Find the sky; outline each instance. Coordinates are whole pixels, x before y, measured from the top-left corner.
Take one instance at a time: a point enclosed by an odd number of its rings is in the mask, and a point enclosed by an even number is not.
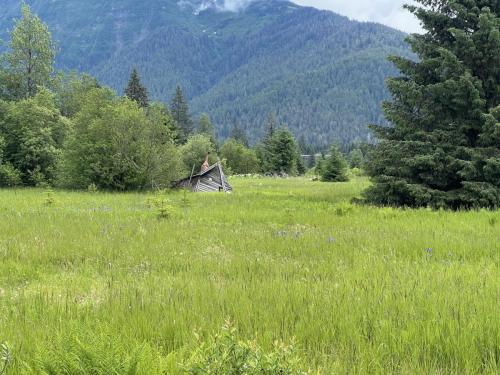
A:
[[[353,19],[361,21],[369,21],[381,23],[409,33],[422,31],[418,21],[413,15],[403,8],[403,4],[412,2],[414,0],[289,0],[299,5],[310,6],[320,9],[330,10]],[[244,8],[254,0],[197,0],[198,12],[216,4],[219,9],[233,11],[238,11]],[[178,4],[185,3],[192,3],[192,0],[179,0]]]
[[[411,13],[402,8],[403,4],[410,2],[409,0],[290,0],[300,5],[311,6],[321,9],[331,10],[342,15],[348,16],[349,18],[362,21],[371,21],[381,23],[409,33],[421,31],[418,21]]]

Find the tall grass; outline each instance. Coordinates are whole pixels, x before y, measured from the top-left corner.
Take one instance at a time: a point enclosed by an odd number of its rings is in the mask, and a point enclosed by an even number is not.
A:
[[[0,343],[8,342],[12,357],[7,374],[44,373],[49,364],[63,363],[64,352],[74,356],[75,363],[82,361],[81,347],[100,354],[122,374],[135,364],[147,363],[169,373],[182,373],[182,362],[205,341],[209,342],[228,318],[236,324],[241,340],[254,340],[265,351],[272,352],[276,340],[288,343],[295,339],[306,368],[323,373],[424,373],[451,374],[476,373],[495,374],[500,372],[500,213],[484,211],[458,212],[362,207],[348,203],[366,187],[367,181],[359,178],[349,183],[329,184],[299,179],[233,179],[234,195],[168,193],[169,215],[159,221],[160,212],[150,202],[158,198],[151,194],[127,194],[52,192],[49,206],[45,190],[5,190],[0,192]]]

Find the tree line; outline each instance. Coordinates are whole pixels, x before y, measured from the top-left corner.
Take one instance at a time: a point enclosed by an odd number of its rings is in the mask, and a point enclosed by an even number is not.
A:
[[[17,20],[12,31],[8,50],[0,58],[0,186],[55,186],[78,189],[94,186],[101,189],[122,190],[166,187],[201,165],[207,154],[212,162],[221,159],[229,173],[259,173],[295,175],[304,174],[306,170],[297,141],[284,124],[278,126],[276,118],[269,114],[266,135],[259,144],[250,148],[245,130],[235,125],[228,140],[219,146],[211,119],[204,113],[196,122],[192,118],[182,88],[178,86],[169,105],[150,101],[147,88],[142,85],[138,69],[133,69],[123,96],[104,86],[91,76],[84,74],[57,72],[54,68],[56,49],[47,26],[26,5],[22,5],[22,18]]]
[[[141,77],[153,97],[168,104],[176,84],[181,84],[193,114],[209,113],[213,122],[217,124],[217,136],[221,139],[228,138],[235,121],[245,126],[252,144],[259,142],[265,134],[264,126],[268,113],[273,112],[281,122],[285,122],[296,137],[302,137],[325,152],[335,139],[345,147],[351,142],[373,140],[366,123],[384,123],[380,102],[389,98],[384,82],[387,77],[396,74],[396,69],[385,59],[388,53],[411,55],[403,33],[377,24],[354,22],[342,17],[306,8],[286,9],[286,5],[272,0],[265,12],[242,12],[236,18],[220,12],[209,18],[188,15],[175,5],[180,1],[152,0],[142,2],[123,0],[120,15],[127,21],[116,29],[110,21],[117,16],[110,1],[104,1],[93,7],[79,0],[56,1],[38,0],[30,2],[51,28],[60,48],[56,65],[89,73],[122,93],[130,71],[130,61],[138,61]],[[14,12],[8,5],[6,11],[0,13],[0,39],[8,40],[4,31]],[[142,29],[152,9],[157,10],[151,27]],[[139,29],[143,32],[140,38],[133,38]],[[257,15],[259,22],[252,21]]]
[[[219,156],[229,172],[238,173],[256,173],[299,175],[315,164],[315,171],[326,181],[345,181],[347,163],[337,147],[331,149],[328,157],[304,161],[301,155],[308,147],[302,136],[297,142],[285,125],[279,125],[272,114],[268,116],[265,136],[251,148],[244,128],[234,125],[228,140],[222,145],[218,144],[211,121],[205,114],[196,122],[190,117],[188,104],[179,86],[169,105],[150,101],[137,71],[133,70],[123,97],[88,76],[54,71],[55,48],[48,28],[23,5],[23,16],[13,27],[8,51],[0,56],[0,186],[27,186],[52,185],[81,189],[91,185],[105,189],[120,190],[164,187],[202,163],[208,153],[213,163]],[[402,74],[387,81],[393,99],[383,104],[385,116],[392,126],[373,126],[379,143],[348,149],[351,166],[363,166],[374,184],[364,194],[364,201],[380,205],[444,208],[500,208],[500,3],[490,0],[441,0],[433,2],[417,0],[422,6],[407,6],[420,20],[426,33],[409,36],[408,41],[419,60],[395,56],[390,58]]]

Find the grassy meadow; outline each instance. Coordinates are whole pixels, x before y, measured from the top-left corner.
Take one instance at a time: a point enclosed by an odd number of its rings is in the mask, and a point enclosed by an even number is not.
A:
[[[500,374],[500,212],[483,211],[457,212],[366,207],[349,204],[369,183],[363,178],[335,185],[302,179],[232,178],[233,194],[162,193],[161,197],[151,193],[48,192],[43,189],[0,190],[0,343],[8,342],[12,359],[6,374],[50,373],[50,366],[71,354],[73,346],[79,346],[89,362],[98,355],[124,362],[132,353],[140,353],[139,373],[183,373],[180,364],[200,342],[218,331],[230,319],[241,339],[252,339],[268,351],[276,340],[296,343],[305,369],[314,374],[456,374]],[[160,212],[150,202],[168,198],[167,218],[159,218]]]

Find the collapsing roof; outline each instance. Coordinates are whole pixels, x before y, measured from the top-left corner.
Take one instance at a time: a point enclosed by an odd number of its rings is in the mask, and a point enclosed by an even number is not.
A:
[[[208,161],[207,159],[203,165],[200,173],[184,179],[176,183],[176,187],[189,189],[194,192],[232,192],[232,188],[229,184],[227,179],[223,172],[221,163],[219,162],[211,166],[208,165]]]

